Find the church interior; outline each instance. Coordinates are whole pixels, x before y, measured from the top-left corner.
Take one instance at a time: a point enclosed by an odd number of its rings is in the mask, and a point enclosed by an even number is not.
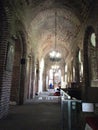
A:
[[[0,66],[0,130],[9,130],[11,129],[10,125],[6,126],[5,124],[8,124],[6,119],[11,111],[13,113],[12,108],[18,111],[22,106],[24,112],[25,110],[26,104],[32,104],[32,111],[36,112],[38,108],[35,107],[38,102],[47,104],[45,111],[49,106],[53,105],[51,108],[52,112],[57,118],[61,119],[62,128],[56,127],[56,123],[54,123],[54,128],[49,128],[49,130],[80,130],[98,130],[98,88],[98,0],[13,0],[0,0]],[[30,129],[33,130],[37,130],[37,124],[39,120],[43,118],[42,115],[41,117],[37,119],[36,127],[32,128],[28,124],[29,128],[24,127],[19,129],[18,128],[14,130],[26,130]],[[62,117],[56,115],[55,111],[59,111],[58,113],[61,113]],[[39,112],[42,107],[40,103],[39,105]],[[78,127],[78,123],[81,125],[76,129],[76,123]],[[32,126],[33,126],[33,118],[32,116]],[[39,129],[38,130],[46,129],[46,125],[45,128]],[[56,102],[57,107],[54,105]],[[54,111],[55,107],[58,108]],[[75,129],[73,128],[75,123]],[[14,125],[11,127],[14,129]],[[60,112],[58,109],[60,108]],[[20,113],[22,113],[22,109]]]

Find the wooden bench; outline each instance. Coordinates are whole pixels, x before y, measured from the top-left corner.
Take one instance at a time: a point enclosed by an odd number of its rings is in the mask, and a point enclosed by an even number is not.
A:
[[[94,116],[90,117],[86,117],[86,122],[87,126],[85,127],[89,126],[91,126],[89,127],[93,129],[91,130],[98,130],[98,116]],[[85,128],[85,130],[89,130],[89,128]]]

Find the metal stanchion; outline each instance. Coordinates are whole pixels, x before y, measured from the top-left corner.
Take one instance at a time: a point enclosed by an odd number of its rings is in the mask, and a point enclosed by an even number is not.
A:
[[[67,96],[64,95],[66,95],[64,91],[64,94],[62,94],[63,96],[61,98],[61,104],[62,118],[62,130],[77,130],[76,126],[77,127],[79,113],[76,112],[79,111],[80,108],[77,107],[80,107],[76,104],[81,104],[81,100],[73,99],[72,99]]]

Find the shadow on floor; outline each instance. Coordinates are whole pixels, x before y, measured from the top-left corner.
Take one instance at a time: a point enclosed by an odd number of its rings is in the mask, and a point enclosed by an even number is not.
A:
[[[35,102],[27,104],[20,106],[10,106],[10,111],[8,116],[7,117],[7,118],[0,120],[0,130],[61,130],[61,112],[60,103],[46,102],[48,103],[43,102],[45,103],[39,102]]]

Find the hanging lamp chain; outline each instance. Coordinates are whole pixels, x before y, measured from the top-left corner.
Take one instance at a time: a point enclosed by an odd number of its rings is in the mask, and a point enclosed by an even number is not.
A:
[[[56,46],[57,38],[56,40],[57,36],[57,13],[55,9],[55,49],[56,51]]]

